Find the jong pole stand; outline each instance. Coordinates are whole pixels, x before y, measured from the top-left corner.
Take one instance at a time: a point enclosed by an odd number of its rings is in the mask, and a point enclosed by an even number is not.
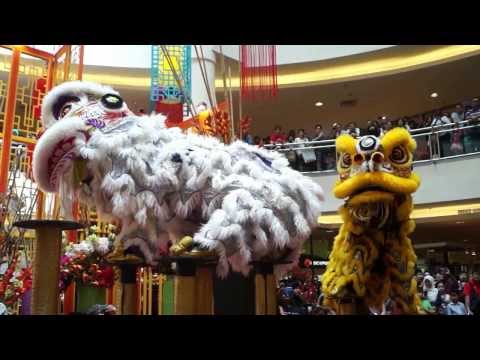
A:
[[[193,251],[187,252],[179,256],[174,256],[170,258],[175,264],[175,269],[176,273],[174,281],[174,311],[175,315],[214,315],[213,282],[214,270],[217,260],[215,256],[207,255],[200,255]]]
[[[56,220],[29,220],[14,223],[14,226],[27,229],[35,229],[36,235],[34,246],[32,296],[32,303],[31,307],[33,315],[57,315],[59,311],[59,278],[62,231],[67,230],[75,230],[83,228],[85,226],[74,221]]]
[[[271,261],[256,261],[252,262],[254,274],[255,290],[255,315],[277,315],[277,299],[276,282],[274,272],[274,266],[280,264],[285,264],[290,262],[278,261],[275,262]]]
[[[139,267],[146,266],[142,258],[132,255],[127,255],[120,258],[107,257],[107,261],[112,265],[117,267],[120,271],[120,276],[114,281],[120,280],[120,284],[115,284],[120,291],[120,302],[115,304],[118,307],[120,315],[138,315],[137,302],[139,294],[137,288],[137,271]]]

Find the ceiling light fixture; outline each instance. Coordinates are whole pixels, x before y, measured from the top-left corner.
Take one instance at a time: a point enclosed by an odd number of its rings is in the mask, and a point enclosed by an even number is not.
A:
[[[437,98],[438,97],[438,93],[434,92],[431,94],[430,93],[430,97],[433,98]]]
[[[320,107],[324,105],[323,102],[316,102],[315,105],[316,107]]]
[[[386,120],[387,118],[387,116],[382,116],[382,120]]]

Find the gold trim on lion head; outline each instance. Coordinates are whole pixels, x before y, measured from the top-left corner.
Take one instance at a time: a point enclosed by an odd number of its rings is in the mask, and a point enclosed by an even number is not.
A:
[[[359,194],[377,196],[381,193],[410,194],[416,191],[420,183],[420,179],[412,170],[413,159],[416,143],[407,130],[400,128],[395,128],[386,133],[383,137],[379,138],[371,135],[364,136],[357,139],[345,134],[340,136],[336,139],[337,165],[339,176],[334,188],[334,195],[338,198],[351,198]]]

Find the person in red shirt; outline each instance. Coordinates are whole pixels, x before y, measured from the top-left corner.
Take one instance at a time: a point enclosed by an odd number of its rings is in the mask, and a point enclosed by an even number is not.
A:
[[[465,284],[464,288],[465,302],[466,309],[468,315],[480,315],[480,276],[478,272],[473,272],[471,279]]]
[[[275,144],[279,142],[281,143],[285,143],[286,141],[286,136],[282,131],[282,130],[281,126],[277,125],[274,129],[270,136],[270,140],[272,144]]]

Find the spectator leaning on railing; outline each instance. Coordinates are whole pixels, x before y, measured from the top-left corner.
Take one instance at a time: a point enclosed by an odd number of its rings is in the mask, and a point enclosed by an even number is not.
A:
[[[396,127],[400,127],[404,128],[409,132],[411,131],[410,126],[408,124],[408,119],[404,119],[400,118],[397,122]]]
[[[274,131],[270,134],[270,141],[273,145],[274,144],[278,142],[285,143],[286,141],[286,136],[282,131],[282,127],[278,125],[274,127]]]
[[[312,137],[312,141],[321,141],[326,139],[325,133],[324,133],[322,125],[318,124],[315,127],[315,134],[313,138]],[[322,153],[322,148],[316,148],[315,150],[316,162],[316,170],[318,171],[322,170],[323,166]],[[316,143],[312,144],[315,146],[319,146],[321,144]]]
[[[444,130],[446,125],[448,125],[452,123],[451,119],[447,116],[449,115],[445,112],[441,113],[442,112],[438,112],[433,118],[431,125],[432,126],[432,130],[437,131]],[[440,147],[440,157],[449,156],[450,152],[451,134],[444,131],[434,136],[438,136]],[[439,126],[445,126],[442,128],[434,128]]]
[[[297,150],[297,160],[299,171],[307,171],[307,164],[310,164],[316,160],[315,153],[312,149],[303,149],[301,150]],[[294,143],[301,144],[296,147],[298,148],[305,147],[305,143],[309,142],[308,136],[306,137],[304,129],[299,129],[297,132],[297,136]]]
[[[331,139],[335,139],[343,133],[343,131],[341,125],[338,123],[334,123],[332,126],[332,130],[330,136]]]

